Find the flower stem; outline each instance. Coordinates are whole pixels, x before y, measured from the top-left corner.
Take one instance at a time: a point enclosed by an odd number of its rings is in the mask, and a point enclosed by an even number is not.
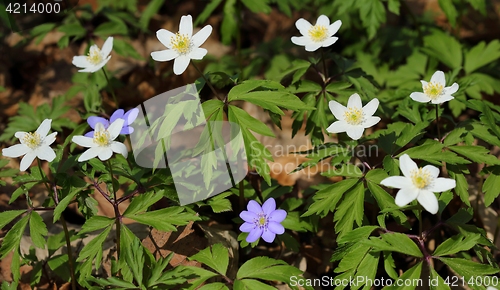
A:
[[[321,48],[321,57],[323,65],[323,70],[324,74],[323,81],[325,84],[326,86],[326,81],[328,76],[328,72],[327,70],[326,63],[324,55],[324,48]]]
[[[114,179],[113,174],[112,165],[109,159],[108,158],[107,164],[109,168],[110,175],[112,186],[111,185],[112,189],[113,198],[112,203],[115,215],[116,235],[116,241],[117,257],[117,261],[119,261],[120,253],[120,239],[121,221],[121,217],[118,206],[119,205],[118,200],[116,196],[116,190],[114,184]]]
[[[108,87],[111,92],[114,102],[116,107],[118,108],[118,104],[117,99],[116,97],[113,89],[109,79],[105,70],[103,66],[102,70],[104,73],[104,75],[107,81]]]
[[[419,210],[418,218],[419,220],[419,236],[422,236],[423,231],[422,216],[422,210]]]
[[[222,100],[219,96],[215,89],[206,77],[196,65],[195,63],[191,61],[191,63],[193,66],[195,68],[205,81],[206,83],[212,91],[216,97]]]
[[[440,105],[436,104],[436,123],[438,135],[438,138],[440,141],[441,137],[439,123],[439,106]]]

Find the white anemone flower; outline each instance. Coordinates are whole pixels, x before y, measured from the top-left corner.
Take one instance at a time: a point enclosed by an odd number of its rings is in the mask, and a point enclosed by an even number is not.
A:
[[[378,99],[375,98],[363,107],[360,96],[356,93],[351,95],[348,101],[347,107],[345,107],[339,103],[333,100],[329,102],[329,108],[333,114],[338,120],[329,126],[326,130],[330,133],[337,133],[346,132],[349,137],[354,140],[358,140],[362,135],[365,129],[373,126],[378,123],[382,118],[374,116],[373,115],[378,108],[379,103]]]
[[[432,76],[430,82],[427,82],[421,79],[422,86],[424,92],[414,92],[410,94],[410,98],[418,102],[425,103],[429,102],[429,101],[433,104],[440,104],[451,100],[455,98],[451,95],[458,92],[459,86],[456,82],[451,85],[453,86],[445,87],[446,83],[445,76],[442,71],[436,71]]]
[[[20,165],[20,170],[24,171],[31,165],[35,158],[37,158],[51,162],[55,159],[56,155],[54,151],[50,146],[56,139],[57,132],[54,132],[49,135],[47,135],[51,127],[51,119],[45,119],[40,125],[35,132],[31,133],[25,132],[16,132],[15,136],[20,140],[21,144],[17,144],[2,150],[2,155],[9,157],[19,157],[23,155]]]
[[[87,56],[73,56],[72,64],[79,68],[84,68],[78,71],[80,72],[88,72],[92,73],[97,71],[103,67],[107,63],[111,57],[109,54],[111,53],[113,45],[113,37],[108,37],[103,45],[102,50],[95,44],[90,47],[89,52]]]
[[[439,208],[437,199],[434,193],[447,191],[456,187],[456,181],[448,178],[438,178],[440,170],[436,167],[431,165],[427,165],[422,168],[417,166],[417,165],[406,153],[399,158],[400,168],[404,176],[392,176],[382,180],[380,184],[389,187],[398,188],[400,189],[397,194],[395,200],[396,205],[400,206],[404,206],[416,199],[424,208],[424,209],[433,214],[437,213]]]
[[[297,37],[295,36],[290,39],[295,44],[301,46],[305,46],[305,50],[311,52],[316,50],[321,47],[327,47],[335,43],[339,38],[333,36],[339,29],[342,24],[340,20],[335,21],[334,23],[330,25],[330,21],[328,17],[324,15],[318,16],[318,18],[314,26],[309,22],[302,18],[298,19],[295,24],[297,28],[303,36]]]
[[[212,32],[212,25],[207,25],[204,27],[193,36],[193,24],[191,15],[181,17],[179,28],[179,32],[175,33],[175,34],[167,30],[163,29],[158,30],[156,34],[159,41],[168,49],[160,51],[155,51],[151,53],[151,57],[156,61],[169,61],[175,58],[174,63],[173,70],[176,75],[180,75],[185,71],[189,64],[191,59],[200,60],[207,54],[207,50],[199,47],[205,42]]]
[[[102,161],[108,160],[112,156],[113,152],[122,154],[126,158],[128,152],[126,146],[118,141],[114,141],[120,133],[121,130],[125,121],[124,119],[117,119],[106,129],[102,123],[96,123],[93,137],[75,136],[72,139],[73,142],[83,147],[89,147],[89,149],[82,153],[78,159],[79,162],[86,161],[95,157],[98,157]]]

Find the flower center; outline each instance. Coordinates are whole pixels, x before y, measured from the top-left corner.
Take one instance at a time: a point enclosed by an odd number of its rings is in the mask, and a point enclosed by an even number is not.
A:
[[[313,25],[308,31],[308,33],[311,39],[315,42],[320,42],[324,40],[328,37],[328,28],[322,25]]]
[[[424,88],[424,93],[432,99],[434,100],[438,98],[441,94],[442,95],[444,87],[440,84],[439,83],[435,83],[429,82]]]
[[[344,118],[347,123],[351,125],[360,125],[364,120],[364,114],[362,110],[358,108],[354,107],[351,107],[347,109],[347,110],[344,114]]]
[[[268,221],[266,215],[264,213],[260,213],[259,215],[258,213],[258,219],[256,220],[255,221],[257,227],[264,228],[267,226]]]
[[[35,132],[33,133],[28,133],[24,135],[23,140],[25,145],[32,149],[34,149],[38,147],[41,143],[41,139],[39,134]]]
[[[99,145],[100,146],[108,146],[110,142],[110,136],[108,131],[106,130],[102,131],[95,131],[94,133],[93,142]]]
[[[178,33],[171,37],[171,42],[172,48],[176,50],[179,54],[184,54],[188,53],[191,49],[191,41],[189,37],[185,34],[182,34]]]
[[[432,178],[430,172],[421,168],[417,169],[419,170],[413,170],[411,173],[411,179],[413,183],[418,189],[422,189],[426,187],[432,182]]]
[[[93,45],[90,49],[87,57],[87,61],[94,65],[96,65],[102,62],[102,56],[99,48],[95,45]]]

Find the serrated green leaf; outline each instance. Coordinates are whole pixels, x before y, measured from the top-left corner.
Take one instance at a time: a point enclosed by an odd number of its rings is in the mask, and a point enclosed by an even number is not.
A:
[[[477,244],[478,239],[479,240],[480,236],[479,234],[464,236],[460,234],[452,237],[446,240],[437,247],[433,254],[435,256],[442,256],[449,255],[457,253],[461,251],[466,251],[470,249]]]
[[[312,205],[310,205],[306,213],[303,214],[302,217],[309,216],[313,214],[318,214],[325,217],[328,212],[333,212],[335,209],[338,202],[342,197],[345,192],[355,185],[359,181],[356,179],[346,179],[329,186],[315,193],[313,199],[314,201]]]
[[[195,221],[200,219],[199,217],[189,212],[185,212],[185,208],[181,207],[172,207],[164,209],[148,212],[142,214],[138,214],[128,215],[129,218],[134,220],[143,224],[149,225],[159,230],[164,231],[177,231],[176,226],[187,225],[191,221]]]
[[[35,246],[42,249],[46,249],[45,248],[46,241],[44,237],[48,234],[48,231],[46,226],[42,218],[36,211],[32,211],[30,214],[30,225],[29,223],[30,231],[30,236]]]
[[[289,282],[290,276],[297,276],[302,274],[302,271],[294,267],[289,265],[281,260],[277,260],[267,257],[257,257],[249,260],[244,263],[239,269],[237,273],[237,279],[239,280],[247,278],[255,278],[267,280],[275,280],[283,282]]]
[[[110,218],[103,216],[94,216],[87,220],[86,221],[82,227],[82,230],[78,233],[83,234],[88,233],[108,227],[113,224],[115,220],[114,218]]]
[[[220,244],[215,244],[205,249],[190,257],[190,260],[195,260],[204,264],[213,269],[222,275],[226,275],[226,273],[229,261],[229,257],[227,248]]]
[[[10,252],[19,248],[23,233],[28,222],[30,216],[26,215],[17,222],[7,233],[3,239],[2,244],[0,250],[0,259],[4,259],[6,255]],[[14,262],[14,257],[13,260]]]
[[[418,281],[419,285],[413,282],[409,285],[405,285],[404,281],[401,286],[394,285],[396,284],[396,283],[391,286],[384,288],[387,289],[400,289],[404,290],[417,289],[417,286],[422,287],[423,286],[422,281],[424,280],[420,279],[422,271],[422,266],[423,262],[420,262],[416,264],[416,265],[409,269],[399,277],[399,280],[406,281]]]
[[[344,198],[337,207],[337,209],[334,215],[335,228],[335,232],[339,234],[339,238],[349,231],[351,231],[355,222],[357,226],[361,226],[363,218],[364,212],[364,186],[360,181],[355,187],[350,189],[344,194]]]
[[[0,229],[2,229],[9,223],[21,214],[26,212],[26,210],[12,210],[8,211],[0,212]]]
[[[467,74],[469,74],[478,69],[486,65],[491,63],[500,58],[500,41],[496,39],[487,44],[483,41],[481,42],[469,50],[465,55],[464,69]]]
[[[149,207],[158,201],[163,197],[163,194],[164,190],[160,190],[157,192],[152,191],[142,194],[141,194],[133,198],[131,202],[123,214],[123,216],[127,216],[132,215],[146,211]]]
[[[437,258],[456,272],[456,273],[465,278],[465,282],[471,278],[474,278],[478,276],[482,276],[496,274],[500,273],[500,268],[495,268],[489,265],[485,264],[476,263],[476,262],[461,258],[447,258],[441,257]]]
[[[462,64],[462,49],[460,43],[453,37],[439,30],[435,30],[429,35],[424,38],[424,52],[440,61],[452,69],[459,68]]]
[[[69,204],[80,190],[76,189],[73,189],[73,190],[59,202],[54,210],[53,220],[53,224],[54,223],[59,220],[60,217],[63,212],[67,207]]]
[[[234,122],[238,124],[242,127],[253,131],[256,133],[266,136],[275,137],[275,136],[271,129],[265,124],[261,121],[253,117],[245,111],[233,105],[228,105],[228,119],[230,122]]]
[[[500,183],[500,175],[493,173],[491,173],[486,179],[484,183],[483,182],[482,190],[485,194],[484,199],[485,206],[490,206],[497,197],[499,196],[500,192],[500,186],[498,186]]]
[[[458,15],[458,13],[454,5],[452,0],[438,0],[439,5],[444,12],[446,16],[452,27],[455,27],[456,23],[456,19]]]

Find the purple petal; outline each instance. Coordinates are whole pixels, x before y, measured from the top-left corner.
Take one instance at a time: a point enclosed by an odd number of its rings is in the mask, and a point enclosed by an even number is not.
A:
[[[268,217],[270,222],[275,222],[279,223],[283,221],[286,217],[287,216],[287,212],[285,210],[279,209],[270,213]]]
[[[269,230],[267,230],[263,232],[262,236],[263,240],[269,243],[272,243],[274,240],[276,236],[276,234]]]
[[[256,227],[254,223],[250,223],[246,222],[244,223],[240,226],[239,230],[243,232],[250,232]]]
[[[93,138],[94,134],[94,131],[89,131],[91,132],[87,132],[84,136],[86,137]]]
[[[88,124],[90,125],[92,129],[95,129],[95,125],[98,123],[102,123],[105,129],[106,128],[109,126],[109,123],[107,119],[101,117],[93,116],[92,116],[87,119]]]
[[[125,127],[123,127],[120,133],[121,134],[127,135],[132,133],[134,132],[134,128],[129,126]]]
[[[276,208],[276,203],[274,199],[275,198],[270,198],[263,204],[262,209],[266,215],[268,215],[273,212]]]
[[[263,212],[262,208],[256,201],[252,200],[250,200],[247,206],[247,210],[256,214],[258,214]]]
[[[259,219],[258,218],[257,214],[250,211],[242,211],[239,216],[246,222],[252,223],[255,219]]]
[[[123,117],[125,120],[125,124],[129,125],[133,123],[137,117],[139,112],[139,110],[138,108],[134,108],[128,111],[127,111]]]
[[[271,231],[276,234],[283,234],[285,230],[284,227],[280,224],[276,222],[269,222],[268,226],[268,230]]]
[[[110,119],[110,123],[113,123],[116,119],[121,118],[123,118],[124,114],[124,110],[123,109],[119,109],[117,110],[111,115]]]
[[[250,243],[255,242],[258,238],[262,236],[263,230],[261,228],[257,227],[253,229],[252,229],[246,239],[246,241]]]

